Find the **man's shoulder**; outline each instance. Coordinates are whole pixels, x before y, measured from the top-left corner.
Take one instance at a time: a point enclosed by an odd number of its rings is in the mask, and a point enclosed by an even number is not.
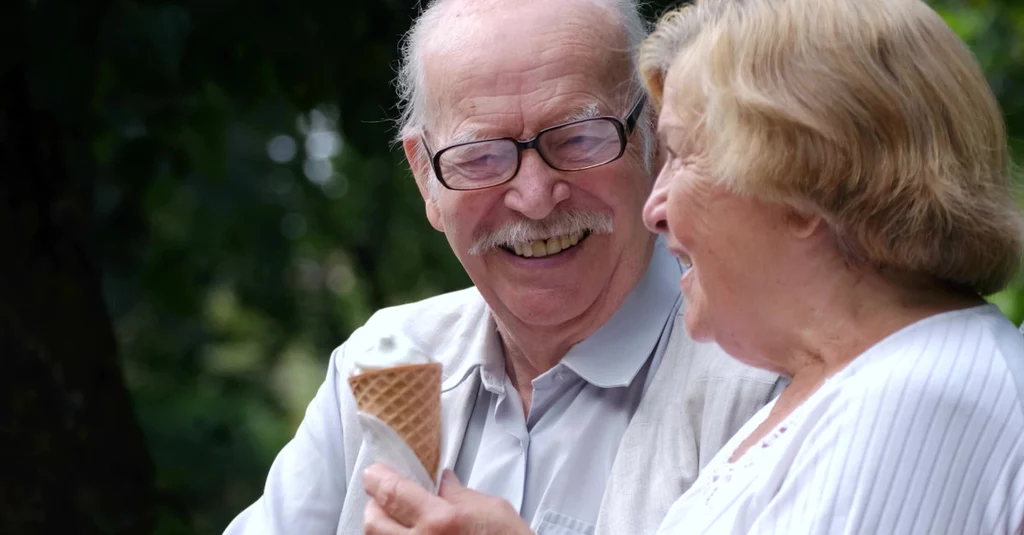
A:
[[[727,440],[743,423],[776,395],[786,383],[778,374],[745,364],[731,356],[715,343],[696,342],[687,334],[681,316],[676,319],[668,346],[651,385],[647,397],[653,398],[647,403],[657,406],[646,410],[654,414],[662,411],[661,404],[682,405],[685,417],[703,422],[696,427],[706,427],[710,423],[721,426],[719,439]],[[679,411],[677,407],[669,411]]]
[[[697,380],[716,380],[727,379],[747,381],[754,383],[775,384],[781,377],[776,373],[744,363],[729,354],[716,344],[712,343],[697,343],[694,375]]]
[[[693,382],[692,395],[699,397],[705,418],[719,418],[723,414],[733,414],[730,433],[722,438],[726,439],[734,432],[750,417],[754,415],[761,407],[779,394],[788,381],[776,373],[746,364],[734,358],[716,344],[708,343],[698,343],[694,353],[694,360],[690,372],[689,380]]]
[[[375,349],[381,338],[398,335],[404,338],[418,350],[447,365],[448,356],[458,353],[451,350],[453,345],[466,343],[469,337],[491,321],[489,308],[478,290],[474,286],[466,289],[447,293],[414,302],[383,308],[374,313],[361,327],[357,328],[336,352],[344,352],[337,364],[343,368],[350,365],[352,355]]]
[[[781,377],[773,372],[751,366],[740,361],[729,354],[716,343],[695,341],[688,334],[685,327],[682,310],[677,315],[670,337],[680,338],[669,346],[674,349],[684,358],[689,359],[690,365],[684,370],[690,381],[701,382],[729,380],[756,384],[775,385]]]

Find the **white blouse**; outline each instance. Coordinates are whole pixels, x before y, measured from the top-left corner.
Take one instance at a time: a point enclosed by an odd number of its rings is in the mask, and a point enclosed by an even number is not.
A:
[[[740,443],[767,417],[774,402],[760,411],[715,456],[692,487],[670,508],[658,534],[986,534],[1024,534],[1024,338],[993,304],[931,316],[898,331],[869,349],[832,377],[758,443],[748,449],[735,464],[728,460]]]

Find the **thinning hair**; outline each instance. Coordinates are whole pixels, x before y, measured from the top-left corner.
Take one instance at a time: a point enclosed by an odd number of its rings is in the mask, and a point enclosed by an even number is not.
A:
[[[920,275],[940,283],[986,295],[1004,288],[1019,268],[1024,232],[1020,208],[1013,194],[1006,136],[999,106],[974,56],[937,13],[920,0],[702,0],[665,15],[640,51],[641,72],[657,102],[671,100],[673,109],[697,134],[715,180],[738,192],[823,216],[848,261],[868,265],[885,272]],[[666,79],[684,89],[663,95]]]
[[[425,69],[423,56],[428,41],[437,31],[445,29],[447,13],[443,8],[452,0],[430,0],[401,40],[400,61],[395,82],[398,98],[399,116],[397,128],[396,142],[401,143],[406,136],[421,132],[426,127],[430,112],[426,90]],[[637,0],[590,0],[599,8],[610,8],[615,15],[624,33],[626,50],[621,52],[628,55],[630,71],[622,73],[627,79],[628,91],[642,92],[643,84],[637,68],[636,53],[649,31],[649,26],[642,18]],[[648,172],[652,171],[655,147],[651,114],[643,113],[638,123],[643,163]],[[427,159],[425,148],[419,144],[415,158]],[[431,177],[430,188],[436,188],[437,180]]]

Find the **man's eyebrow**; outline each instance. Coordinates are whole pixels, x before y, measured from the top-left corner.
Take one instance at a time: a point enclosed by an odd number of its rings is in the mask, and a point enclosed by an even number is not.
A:
[[[597,117],[600,115],[599,110],[599,105],[595,102],[590,102],[580,106],[562,118],[557,124],[562,124],[575,121]],[[496,136],[482,136],[471,130],[464,130],[454,134],[444,147],[465,143],[492,139]]]
[[[575,121],[592,118],[599,116],[597,103],[591,102],[580,107],[563,117],[561,122],[563,123]]]
[[[455,133],[449,141],[447,145],[452,145],[477,141],[480,141],[487,138],[480,135],[472,131],[467,131],[465,130],[460,132]]]

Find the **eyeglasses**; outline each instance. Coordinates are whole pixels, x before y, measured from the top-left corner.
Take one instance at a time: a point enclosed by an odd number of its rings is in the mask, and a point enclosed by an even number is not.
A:
[[[534,148],[549,167],[561,171],[580,171],[604,165],[616,160],[624,154],[628,139],[634,130],[647,98],[642,96],[623,120],[609,116],[590,118],[550,127],[541,131],[532,139],[524,141],[509,137],[495,138],[451,145],[432,154],[426,140],[422,139],[437,178],[447,189],[463,191],[488,188],[504,184],[516,176],[521,165],[523,150]]]

